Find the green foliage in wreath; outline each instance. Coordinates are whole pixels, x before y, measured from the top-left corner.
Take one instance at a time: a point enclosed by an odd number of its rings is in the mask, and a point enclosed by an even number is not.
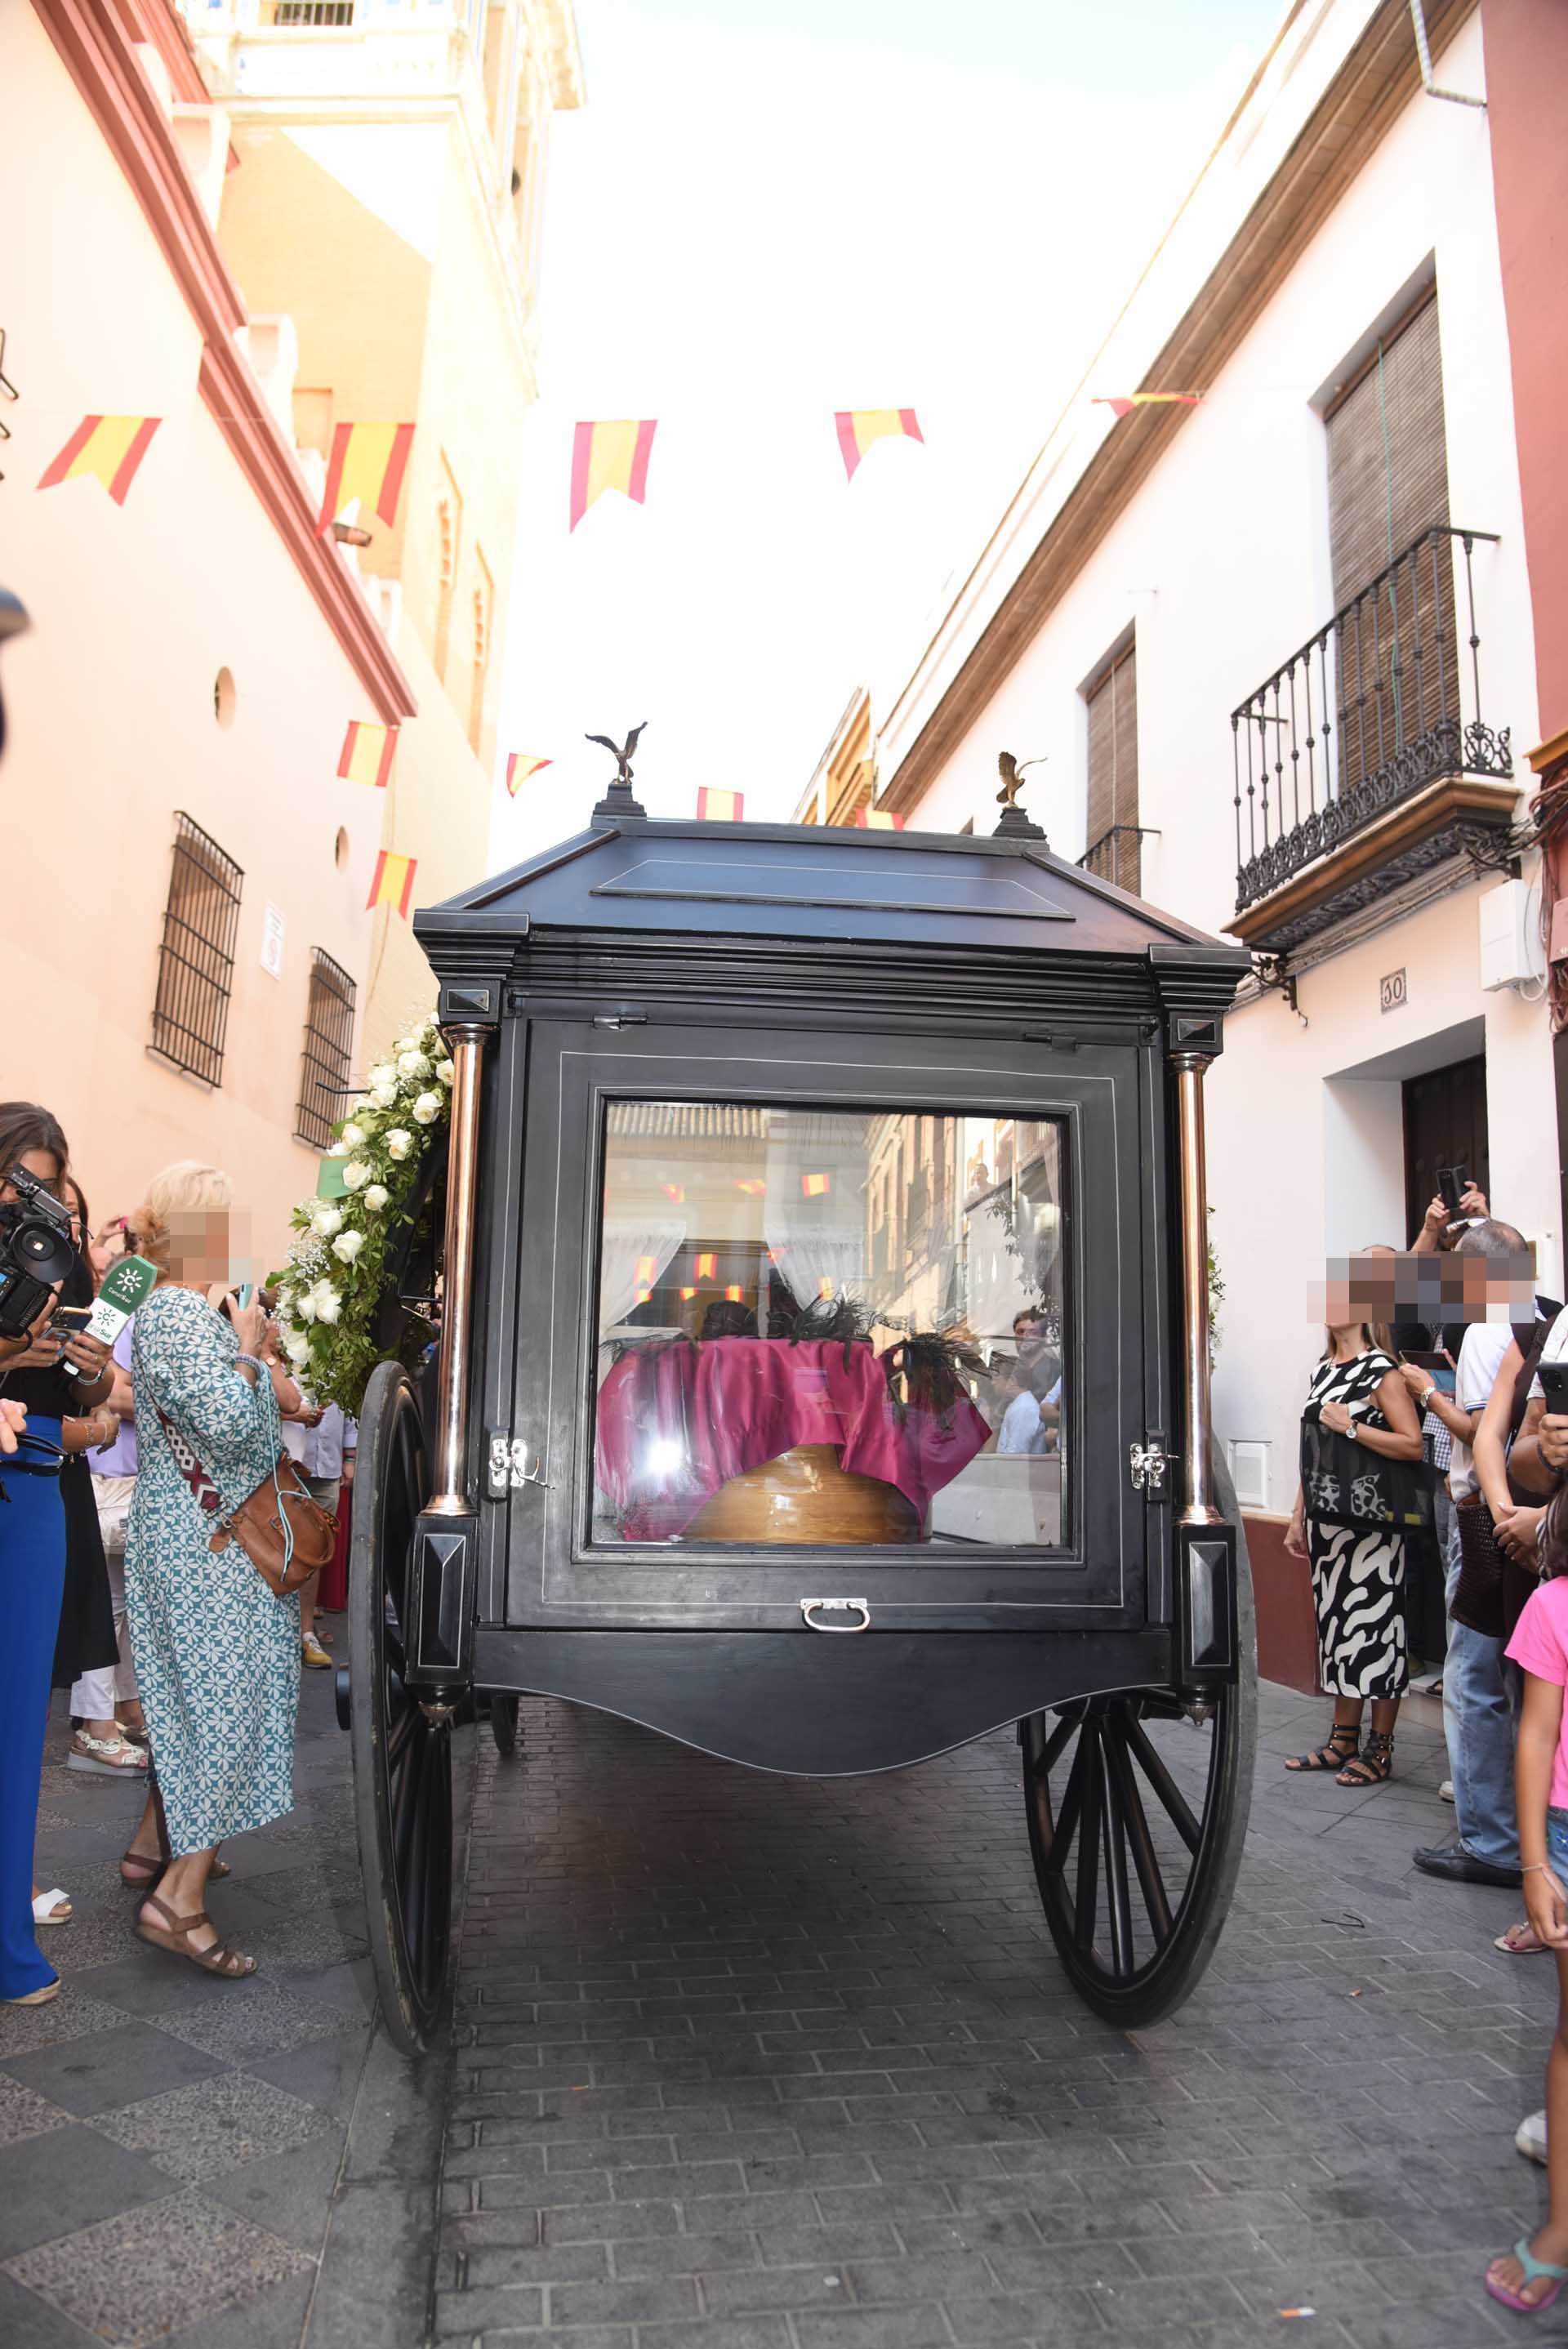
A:
[[[1207,1247],[1209,1299],[1209,1349],[1211,1372],[1214,1368],[1221,1343],[1221,1313],[1226,1291],[1211,1231]],[[1210,1205],[1207,1215],[1212,1219],[1214,1208]]]
[[[410,1030],[367,1075],[365,1099],[336,1126],[328,1156],[342,1161],[342,1198],[308,1197],[296,1206],[290,1220],[296,1234],[286,1266],[268,1281],[279,1293],[277,1318],[287,1360],[301,1386],[318,1402],[336,1402],[349,1417],[357,1415],[371,1372],[387,1350],[377,1335],[390,1257],[396,1263],[404,1252],[404,1237],[418,1217],[425,1161],[449,1124],[453,1066],[433,1019]],[[412,1349],[417,1353],[427,1340],[420,1331]]]

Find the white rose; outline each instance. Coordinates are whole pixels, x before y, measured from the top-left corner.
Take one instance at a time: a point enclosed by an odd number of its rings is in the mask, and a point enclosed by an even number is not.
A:
[[[388,1129],[384,1138],[387,1153],[393,1159],[401,1161],[407,1158],[412,1145],[413,1137],[407,1130],[400,1128]]]
[[[455,1081],[455,1064],[450,1059],[444,1059],[437,1062],[434,1074],[441,1083],[449,1087]]]
[[[364,1246],[366,1237],[360,1231],[349,1230],[342,1233],[332,1241],[332,1251],[339,1259],[346,1264],[352,1264]]]
[[[343,1127],[341,1139],[351,1148],[358,1148],[363,1143],[366,1137],[362,1129],[356,1123],[349,1123]]]
[[[367,1084],[372,1090],[396,1084],[397,1073],[395,1067],[389,1062],[384,1061],[371,1068],[367,1075]]]
[[[362,1162],[353,1161],[345,1167],[343,1178],[346,1188],[350,1191],[356,1191],[362,1188],[369,1179],[370,1169]]]
[[[429,1062],[426,1055],[419,1050],[414,1049],[400,1052],[397,1066],[402,1075],[410,1079],[422,1079],[429,1073]]]
[[[346,1140],[339,1139],[333,1142],[328,1147],[325,1154],[336,1158],[346,1157],[348,1154],[350,1146]]]
[[[314,1290],[307,1289],[301,1292],[295,1300],[295,1309],[304,1321],[310,1323],[315,1321],[317,1310]]]
[[[312,1227],[317,1236],[327,1239],[340,1230],[343,1223],[342,1210],[331,1205],[317,1208],[312,1218]]]
[[[389,1193],[386,1187],[378,1184],[372,1184],[366,1187],[363,1195],[364,1205],[368,1211],[378,1214],[388,1204]]]
[[[417,1123],[426,1126],[432,1123],[441,1112],[442,1103],[438,1095],[427,1092],[418,1097],[413,1106],[412,1114]]]
[[[371,1098],[376,1107],[382,1109],[387,1109],[393,1106],[397,1097],[397,1082],[394,1071],[387,1081],[375,1083],[371,1089]]]
[[[336,1323],[339,1319],[341,1302],[338,1293],[329,1281],[324,1279],[315,1284],[312,1293],[317,1317],[322,1322],[329,1325]]]
[[[422,1047],[423,1030],[416,1030],[409,1033],[398,1040],[396,1050],[398,1054],[418,1051]]]
[[[295,1333],[288,1338],[285,1346],[285,1351],[290,1361],[297,1367],[304,1364],[309,1358],[310,1347],[308,1339],[302,1333]]]

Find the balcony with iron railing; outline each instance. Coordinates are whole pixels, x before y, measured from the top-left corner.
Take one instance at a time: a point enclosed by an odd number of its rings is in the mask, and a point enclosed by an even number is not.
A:
[[[1495,728],[1482,716],[1480,652],[1474,592],[1474,548],[1497,542],[1493,533],[1437,526],[1424,532],[1232,712],[1237,887],[1233,933],[1263,952],[1286,953],[1398,885],[1470,851],[1480,835],[1508,831],[1515,801],[1508,727]]]

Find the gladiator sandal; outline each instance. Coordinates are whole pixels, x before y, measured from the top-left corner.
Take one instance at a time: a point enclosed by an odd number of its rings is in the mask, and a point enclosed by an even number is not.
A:
[[[1326,1744],[1316,1751],[1287,1760],[1284,1765],[1287,1771],[1297,1774],[1305,1773],[1338,1772],[1359,1756],[1360,1733],[1358,1724],[1336,1723]]]
[[[1394,1733],[1369,1731],[1359,1754],[1346,1764],[1337,1775],[1336,1784],[1351,1787],[1368,1787],[1387,1781],[1391,1775],[1394,1739]]]

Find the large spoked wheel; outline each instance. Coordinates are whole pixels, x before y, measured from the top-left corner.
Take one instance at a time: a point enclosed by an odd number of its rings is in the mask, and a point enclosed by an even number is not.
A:
[[[1223,1926],[1241,1859],[1251,1797],[1255,1733],[1255,1645],[1249,1563],[1228,1481],[1222,1477],[1221,1506],[1238,1527],[1238,1676],[1194,1706],[1171,1687],[1096,1694],[1027,1718],[1021,1725],[1025,1797],[1032,1850],[1046,1920],[1068,1979],[1092,2011],[1127,2030],[1153,2024],[1181,2005],[1202,1977]]]
[[[403,1630],[407,1587],[418,1521],[428,1487],[419,1409],[409,1377],[398,1363],[382,1362],[371,1376],[360,1416],[349,1580],[350,1723],[357,1832],[371,1951],[384,2017],[391,2038],[406,2054],[424,2053],[439,2034],[449,2014],[453,1827],[450,1736],[444,1719],[433,1721],[406,1686]]]

